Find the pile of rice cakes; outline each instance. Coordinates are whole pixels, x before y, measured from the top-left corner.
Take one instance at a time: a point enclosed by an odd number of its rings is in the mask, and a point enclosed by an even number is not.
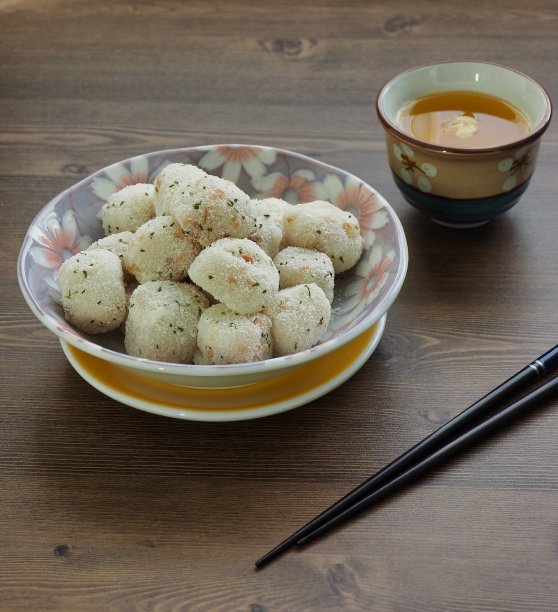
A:
[[[193,165],[174,163],[165,167],[151,184],[132,184],[111,195],[99,215],[106,236],[64,262],[58,276],[64,312],[69,324],[92,335],[122,329],[127,354],[165,362],[207,364],[247,363],[306,350],[319,342],[330,321],[335,276],[355,266],[364,250],[357,218],[325,201],[292,205],[278,198],[253,200],[230,181],[208,174]]]

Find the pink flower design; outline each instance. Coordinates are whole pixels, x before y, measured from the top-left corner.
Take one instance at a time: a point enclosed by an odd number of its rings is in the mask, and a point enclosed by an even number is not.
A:
[[[73,255],[85,249],[91,244],[90,236],[80,236],[74,212],[69,209],[63,216],[60,223],[55,211],[50,211],[45,217],[43,225],[39,226],[33,226],[30,231],[30,236],[36,244],[30,248],[30,253],[36,263],[42,267],[55,271],[59,269],[63,262]]]
[[[315,180],[315,176],[312,171],[302,169],[295,172],[289,176],[276,172],[252,181],[253,186],[261,192],[257,197],[262,198],[280,198],[292,204],[308,202],[314,201],[318,199],[322,199],[325,194],[324,190]]]
[[[395,252],[391,249],[384,257],[381,246],[377,245],[369,252],[368,257],[363,257],[355,268],[355,274],[357,278],[345,287],[344,293],[347,298],[344,304],[344,310],[349,311],[354,309],[358,306],[360,310],[365,308],[372,303],[388,279],[390,268],[395,256]],[[353,312],[352,317],[359,313]]]
[[[117,163],[105,169],[106,178],[95,178],[92,182],[92,190],[101,200],[106,201],[110,195],[129,185],[151,182],[147,158],[143,156],[139,156],[131,160],[129,169],[123,163]],[[152,175],[156,174],[163,168],[160,168]]]
[[[236,183],[240,176],[242,167],[252,179],[263,176],[266,171],[266,166],[271,165],[276,159],[276,151],[270,149],[253,146],[225,145],[219,145],[207,153],[199,160],[198,165],[202,168],[211,171],[223,166],[221,177]]]
[[[365,240],[365,247],[369,247],[373,244],[375,236],[373,230],[383,228],[389,221],[388,215],[376,194],[355,178],[348,176],[344,184],[337,175],[328,174],[322,183],[327,193],[327,197],[330,202],[354,215],[360,221],[361,233]]]

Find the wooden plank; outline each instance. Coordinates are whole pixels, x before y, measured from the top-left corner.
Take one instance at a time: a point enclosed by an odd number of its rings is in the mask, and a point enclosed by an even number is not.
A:
[[[290,553],[260,573],[253,570],[254,560],[346,491],[558,341],[556,264],[558,131],[553,123],[545,136],[533,182],[519,205],[487,227],[459,233],[434,225],[404,203],[388,172],[381,127],[374,114],[374,99],[383,82],[404,67],[441,59],[477,58],[511,65],[532,75],[557,99],[558,7],[553,0],[491,2],[377,1],[205,1],[1,0],[0,5],[0,347],[0,610],[315,610],[544,611],[558,609],[556,518],[558,514],[558,405],[555,401],[304,551]],[[88,386],[66,362],[56,338],[37,321],[21,297],[15,273],[19,248],[33,216],[56,194],[105,165],[147,151],[220,142],[268,144],[302,152],[355,173],[381,191],[401,217],[409,242],[410,264],[405,286],[389,314],[386,332],[376,353],[352,379],[328,395],[294,411],[261,420],[222,424],[173,421],[120,405]]]

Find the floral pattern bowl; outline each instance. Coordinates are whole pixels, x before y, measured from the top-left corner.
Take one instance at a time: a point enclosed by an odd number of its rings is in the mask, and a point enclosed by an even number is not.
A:
[[[239,386],[259,382],[305,364],[344,345],[370,328],[387,312],[400,290],[406,274],[408,257],[405,235],[397,215],[380,194],[358,178],[342,170],[299,154],[270,147],[239,145],[211,145],[199,147],[160,151],[138,156],[106,167],[59,194],[44,207],[33,221],[23,242],[18,263],[18,277],[22,292],[32,311],[45,326],[65,341],[83,351],[151,378],[184,386],[201,387]],[[127,185],[152,181],[162,168],[173,162],[193,164],[211,173],[233,181],[253,198],[280,197],[294,204],[323,198],[352,213],[359,219],[364,245],[363,255],[355,267],[337,278],[330,325],[320,343],[313,348],[291,355],[248,364],[207,366],[159,362],[127,355],[124,349],[122,335],[116,332],[94,336],[78,331],[66,322],[60,302],[57,273],[64,260],[83,249],[103,235],[98,212],[111,194]]]
[[[462,228],[473,227],[485,224],[517,203],[527,188],[534,170],[541,138],[549,125],[552,113],[551,102],[543,88],[530,77],[510,68],[485,62],[450,62],[422,66],[404,71],[386,83],[378,95],[376,107],[377,114],[384,128],[388,160],[396,184],[406,200],[433,220],[445,225]],[[399,127],[400,110],[411,102],[426,95],[448,91],[469,91],[495,96],[511,103],[522,111],[529,121],[532,129],[525,137],[499,146],[485,147],[451,148],[416,139]]]

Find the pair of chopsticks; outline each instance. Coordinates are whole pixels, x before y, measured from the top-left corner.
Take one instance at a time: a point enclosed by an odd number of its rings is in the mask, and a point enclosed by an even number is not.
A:
[[[558,367],[558,345],[556,345],[514,375],[369,478],[332,505],[255,562],[256,567],[260,568],[293,546],[302,546],[365,509],[370,507],[467,448],[491,434],[521,415],[537,406],[558,393],[558,375],[516,401],[495,411],[500,402],[511,395],[525,390],[532,381],[545,376]]]

